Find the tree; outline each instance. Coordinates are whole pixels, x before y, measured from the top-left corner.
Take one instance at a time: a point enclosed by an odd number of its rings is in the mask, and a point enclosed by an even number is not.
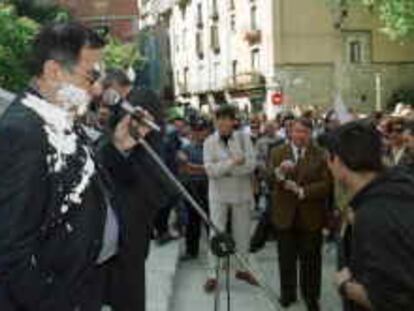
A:
[[[63,22],[72,19],[70,12],[66,9],[52,2],[49,4],[39,4],[33,0],[7,0],[7,2],[12,5],[16,8],[17,15],[21,16],[25,16],[30,18],[41,24],[52,22]]]
[[[30,45],[31,40],[38,30],[39,26],[36,22],[26,17],[20,17],[18,16],[14,7],[10,5],[0,4],[0,86],[13,91],[18,91],[27,84],[28,79],[30,78],[27,69],[26,58],[29,53]]]
[[[127,69],[132,68],[137,71],[142,65],[144,61],[139,51],[137,44],[132,42],[128,43],[124,43],[117,39],[109,36],[108,39],[108,43],[104,50],[104,62],[106,67],[108,68]]]
[[[327,0],[331,5],[343,7],[359,6],[374,14],[379,18],[383,25],[382,31],[388,35],[391,39],[395,40],[410,39],[414,37],[414,0]]]

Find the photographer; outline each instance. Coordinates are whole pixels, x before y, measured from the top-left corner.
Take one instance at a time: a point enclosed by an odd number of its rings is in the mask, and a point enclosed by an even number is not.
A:
[[[319,303],[321,286],[322,244],[322,232],[326,203],[332,187],[332,183],[322,150],[312,141],[312,124],[310,120],[303,118],[293,121],[290,143],[275,148],[272,153],[270,165],[271,179],[273,183],[271,220],[278,236],[278,244],[281,292],[280,304],[284,307],[288,307],[297,301],[297,283],[299,266],[301,292],[309,311],[320,311]]]

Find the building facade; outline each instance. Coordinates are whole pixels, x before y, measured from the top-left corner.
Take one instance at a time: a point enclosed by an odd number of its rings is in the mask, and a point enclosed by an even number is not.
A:
[[[381,26],[379,21],[369,12],[353,7],[340,6],[334,7],[328,7],[324,1],[316,0],[273,0],[272,5],[274,34],[276,39],[273,57],[275,69],[274,81],[282,86],[288,105],[308,105],[328,107],[332,105],[333,98],[340,93],[346,104],[358,111],[367,112],[377,109],[382,109],[397,91],[410,89],[414,79],[414,42],[393,42],[380,31]]]
[[[94,27],[110,34],[124,41],[130,41],[136,37],[138,30],[138,9],[137,0],[119,0],[115,1],[107,0],[53,0],[63,6],[68,8],[76,18]]]
[[[268,115],[273,116],[282,109],[313,106],[327,108],[333,105],[334,98],[340,93],[346,105],[354,107],[358,111],[366,112],[383,108],[396,92],[409,89],[414,79],[414,43],[393,42],[380,32],[380,23],[372,14],[363,10],[341,5],[330,7],[321,0],[141,0],[142,13],[140,22],[144,25],[164,23],[168,28],[171,63],[175,94],[177,100],[190,102],[193,106],[203,109],[213,109],[215,105],[225,102],[236,103],[242,110],[257,111],[265,110]],[[279,100],[275,101],[276,94]]]
[[[175,4],[175,0],[139,0],[138,5],[140,8],[140,23],[138,39],[141,53],[145,60],[145,64],[138,74],[138,85],[147,87],[157,92],[161,99],[168,105],[175,101],[172,64],[171,61],[171,52],[170,27],[172,9]]]
[[[172,9],[170,30],[172,65],[173,63],[176,95],[183,101],[189,101],[193,106],[208,110],[224,102],[230,102],[238,105],[242,111],[261,110],[271,87],[265,82],[274,74],[271,62],[273,41],[271,19],[269,15],[272,0],[196,0],[186,1],[177,2]]]

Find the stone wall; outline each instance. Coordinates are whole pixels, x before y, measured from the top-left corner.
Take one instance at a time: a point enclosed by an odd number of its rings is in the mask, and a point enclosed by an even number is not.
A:
[[[391,99],[393,93],[400,90],[414,89],[414,63],[408,64],[388,63],[390,64],[376,64],[364,66],[349,67],[345,70],[343,82],[343,92],[344,98],[349,106],[353,107],[358,111],[369,112],[376,108],[376,91],[378,86],[376,84],[376,75],[380,73],[380,85],[382,110]],[[361,100],[363,96],[367,97],[365,101]]]
[[[280,84],[284,94],[284,105],[288,107],[293,107],[297,105],[303,107],[312,105],[313,106],[327,106],[330,104],[334,87],[333,78],[333,66],[328,64],[326,65],[309,65],[287,66],[282,66],[276,69],[276,81]]]
[[[359,112],[368,113],[376,109],[376,74],[380,74],[381,97],[382,107],[384,109],[390,100],[393,93],[399,90],[407,90],[414,89],[414,63],[391,63],[387,64],[377,64],[353,66],[348,66],[343,69],[343,73],[341,77],[341,93],[345,104]],[[277,68],[276,73],[276,81],[279,81],[285,95],[285,105],[292,108],[296,105],[303,107],[313,106],[327,108],[333,106],[335,96],[338,92],[335,87],[334,74],[334,66],[329,64],[323,65],[312,65],[282,66]]]

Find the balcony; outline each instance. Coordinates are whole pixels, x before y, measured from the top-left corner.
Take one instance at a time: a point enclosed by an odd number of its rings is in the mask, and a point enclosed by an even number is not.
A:
[[[203,29],[204,25],[202,19],[200,18],[199,17],[196,24],[196,28],[199,29]]]
[[[250,30],[246,32],[244,38],[245,40],[250,46],[261,43],[262,37],[261,30]]]
[[[212,13],[211,14],[211,18],[213,21],[217,21],[219,18],[219,14],[217,10],[218,9],[214,9]]]
[[[253,71],[251,72],[241,73],[235,76],[228,78],[227,83],[227,89],[230,91],[251,90],[265,87],[265,77],[259,72]]]

